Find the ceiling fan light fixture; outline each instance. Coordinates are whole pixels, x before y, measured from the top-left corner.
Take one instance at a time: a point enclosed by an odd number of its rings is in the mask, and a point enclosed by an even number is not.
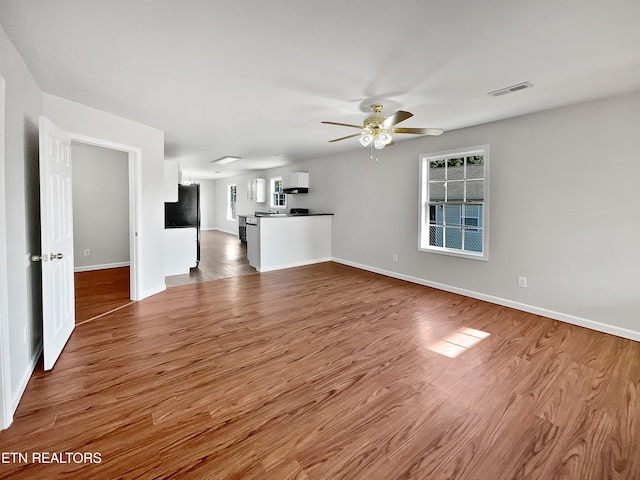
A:
[[[382,132],[379,137],[379,139],[385,144],[383,145],[387,145],[393,141],[392,136],[387,132]]]
[[[362,146],[368,146],[373,140],[373,136],[369,134],[364,134],[366,135],[361,136],[359,140]]]
[[[374,147],[377,149],[382,149],[384,148],[386,144],[382,139],[378,137],[374,141]]]
[[[374,114],[369,116],[364,119],[362,126],[347,123],[324,121],[320,123],[325,124],[348,127],[352,128],[359,129],[361,133],[356,133],[331,140],[328,142],[335,142],[349,139],[357,137],[361,145],[365,147],[370,146],[373,151],[374,147],[379,150],[387,146],[394,145],[393,135],[398,134],[431,135],[439,135],[443,133],[442,129],[436,128],[396,127],[396,125],[412,117],[413,113],[403,110],[399,110],[387,117],[381,114],[384,105],[376,103],[370,106],[373,110]]]

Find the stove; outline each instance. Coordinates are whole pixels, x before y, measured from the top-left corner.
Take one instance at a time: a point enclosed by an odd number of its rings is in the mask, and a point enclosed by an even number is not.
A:
[[[307,208],[291,208],[290,210],[290,214],[293,215],[300,215],[309,214],[309,209]]]

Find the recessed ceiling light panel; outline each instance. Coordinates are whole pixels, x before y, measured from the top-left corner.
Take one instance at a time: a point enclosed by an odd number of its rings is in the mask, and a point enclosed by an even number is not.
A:
[[[225,156],[211,161],[211,163],[215,163],[221,165],[223,165],[231,163],[241,159],[241,157],[231,156]]]

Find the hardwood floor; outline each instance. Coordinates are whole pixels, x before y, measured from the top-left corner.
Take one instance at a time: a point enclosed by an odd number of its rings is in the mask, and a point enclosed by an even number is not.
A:
[[[203,231],[201,241],[201,261],[197,267],[191,270],[189,274],[166,277],[166,283],[168,287],[202,282],[237,276],[258,273],[255,269],[249,265],[246,256],[246,246],[242,245],[237,236],[217,231]],[[130,296],[130,267],[117,268],[74,273],[75,289],[76,323],[86,321],[131,303]]]
[[[220,279],[231,277],[258,273],[255,269],[249,265],[246,255],[246,246],[239,241],[238,236],[218,231],[209,230],[201,232],[201,258],[198,267],[191,269],[189,274],[166,277],[166,285],[170,287]]]
[[[623,479],[640,479],[640,344],[530,314],[331,263],[327,263],[177,287],[77,327],[53,371],[44,374],[39,368],[29,383],[10,428],[0,433],[0,451],[25,453],[28,461],[0,463],[0,478],[148,479],[167,478],[220,479],[499,479]],[[99,453],[100,463],[34,463],[33,452],[76,452]]]
[[[129,267],[116,268],[78,272],[74,272],[75,300],[76,324],[83,322],[131,303],[130,296],[130,271]]]

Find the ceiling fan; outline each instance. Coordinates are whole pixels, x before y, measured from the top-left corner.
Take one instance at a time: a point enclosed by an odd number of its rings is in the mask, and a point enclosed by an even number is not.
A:
[[[365,119],[362,126],[355,125],[336,122],[322,121],[323,124],[335,125],[356,128],[362,130],[358,133],[330,140],[329,142],[335,142],[359,136],[359,141],[363,146],[367,146],[371,145],[377,149],[381,149],[394,144],[392,134],[412,134],[437,136],[442,134],[444,130],[437,128],[412,128],[394,127],[399,123],[413,116],[410,112],[400,110],[388,117],[381,116],[381,112],[384,106],[378,102],[370,106],[375,113]]]

